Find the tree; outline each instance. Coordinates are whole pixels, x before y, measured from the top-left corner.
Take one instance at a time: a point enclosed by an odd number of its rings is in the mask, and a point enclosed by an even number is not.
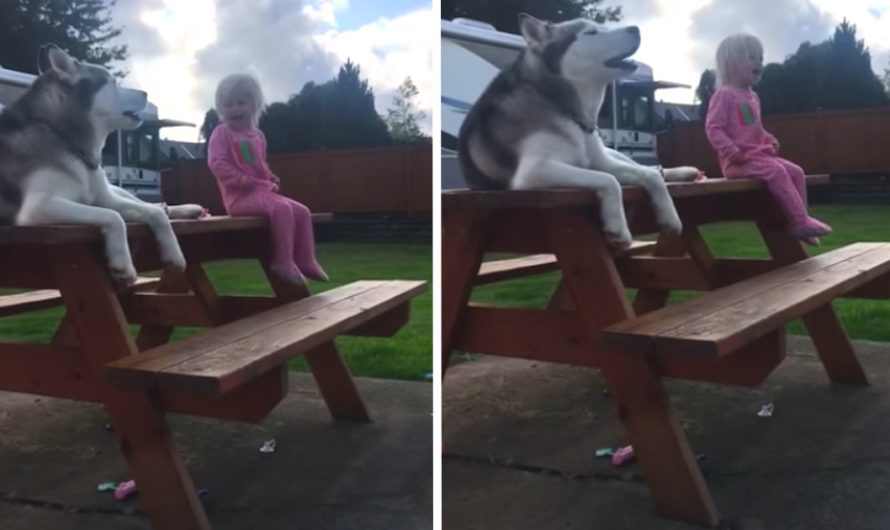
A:
[[[884,73],[881,80],[884,86],[886,92],[890,95],[890,63],[888,66],[884,68]]]
[[[128,55],[127,45],[113,45],[109,43],[121,34],[121,29],[112,26],[110,11],[118,0],[1,0],[0,8],[0,65],[8,69],[37,73],[36,63],[39,46],[48,42],[55,43],[77,59],[108,67],[112,62],[125,60]],[[126,71],[117,69],[116,74],[122,77],[126,75]]]
[[[341,68],[331,88],[328,104],[324,109],[327,120],[326,148],[349,148],[378,146],[392,143],[386,124],[376,111],[374,101],[374,93],[366,80],[361,78],[360,67],[348,60]]]
[[[393,140],[399,143],[411,143],[427,138],[421,131],[417,122],[425,118],[425,113],[417,109],[415,98],[419,95],[419,91],[410,77],[406,77],[398,89],[392,105],[387,113],[386,122]]]
[[[270,153],[282,153],[329,149],[341,149],[383,146],[392,142],[386,123],[376,112],[374,104],[374,94],[367,81],[361,78],[360,68],[349,60],[339,71],[337,77],[323,84],[307,83],[298,94],[294,95],[285,103],[273,103],[261,117],[259,125],[266,137]]]
[[[700,118],[705,119],[708,109],[710,100],[716,89],[716,76],[714,71],[710,69],[707,69],[701,74],[698,86],[695,90],[695,94],[696,98],[699,103],[699,114]]]
[[[203,122],[199,129],[200,137],[208,142],[214,129],[218,126],[221,121],[220,118],[215,109],[209,109],[205,114]]]
[[[498,30],[518,34],[518,14],[524,12],[539,18],[555,21],[562,21],[577,18],[588,18],[599,23],[621,20],[621,7],[601,7],[603,0],[551,0],[544,2],[537,0],[442,0],[441,5],[442,19],[450,19],[464,17],[485,21],[495,26]]]

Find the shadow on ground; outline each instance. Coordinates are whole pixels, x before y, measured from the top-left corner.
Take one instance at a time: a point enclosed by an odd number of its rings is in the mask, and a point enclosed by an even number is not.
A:
[[[873,386],[866,388],[831,387],[808,339],[789,338],[789,357],[760,388],[750,389],[677,381],[668,382],[672,402],[694,451],[707,457],[703,464],[705,475],[727,528],[742,530],[874,530],[890,528],[890,346],[873,343],[855,344]],[[646,529],[690,530],[696,527],[657,518],[635,464],[619,468],[594,457],[595,449],[627,443],[597,371],[516,360],[482,358],[453,367],[445,378],[443,407],[445,447],[443,516],[445,530],[530,530],[553,529],[616,530]],[[775,402],[774,418],[758,418],[758,410],[767,402]]]
[[[374,419],[373,425],[359,425],[332,421],[309,376],[294,374],[291,381],[291,394],[260,426],[173,416],[171,422],[178,445],[197,488],[210,490],[203,500],[214,530],[367,529],[371,530],[432,529],[432,388],[430,384],[362,379],[356,380]],[[100,406],[0,392],[0,527],[4,530],[143,530],[151,528],[137,501],[116,502],[110,494],[96,493],[99,482],[127,480],[127,469]],[[270,455],[258,452],[264,441],[275,438],[278,450]]]

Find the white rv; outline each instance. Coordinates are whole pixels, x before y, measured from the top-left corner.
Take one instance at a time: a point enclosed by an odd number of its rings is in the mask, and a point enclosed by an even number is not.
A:
[[[102,156],[102,163],[110,182],[122,187],[149,202],[161,202],[159,130],[164,127],[177,126],[196,126],[191,123],[179,121],[158,119],[158,108],[150,101],[148,107],[142,114],[144,118],[143,124],[138,128],[130,131],[118,131],[110,135],[106,141]],[[36,78],[36,75],[0,68],[0,107],[7,106],[20,97]]]
[[[511,65],[525,46],[525,40],[517,35],[497,31],[494,27],[483,22],[465,19],[441,20],[442,48],[442,188],[465,188],[457,159],[457,136],[464,117],[492,79],[503,69]],[[637,62],[638,67],[634,74],[612,84],[608,92],[599,119],[599,132],[606,144],[627,154],[639,162],[648,165],[658,165],[654,119],[654,90],[661,88],[689,87],[684,84],[654,81],[651,66]]]

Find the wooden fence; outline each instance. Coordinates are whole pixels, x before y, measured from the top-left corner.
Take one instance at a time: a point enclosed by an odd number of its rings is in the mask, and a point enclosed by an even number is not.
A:
[[[809,173],[822,173],[836,175],[869,174],[890,174],[890,107],[859,110],[827,111],[792,115],[770,116],[764,118],[764,127],[777,137],[781,145],[781,156],[798,164]],[[711,176],[721,175],[716,155],[708,142],[704,132],[704,122],[677,123],[671,130],[658,135],[658,153],[660,162],[666,166],[695,165]]]
[[[282,180],[281,192],[298,200],[316,212],[349,213],[394,213],[423,214],[432,212],[432,145],[371,149],[331,151],[269,156],[270,169]],[[224,209],[216,182],[203,159],[179,161],[174,168],[162,174],[162,190],[164,198],[168,203],[197,203],[209,208],[213,214],[224,214]]]

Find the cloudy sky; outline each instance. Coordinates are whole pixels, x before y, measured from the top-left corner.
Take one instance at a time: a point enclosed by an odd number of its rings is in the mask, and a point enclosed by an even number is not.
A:
[[[190,121],[200,125],[206,110],[212,106],[216,84],[226,74],[248,71],[259,78],[269,102],[280,101],[297,92],[308,81],[323,82],[329,80],[348,58],[357,63],[375,91],[378,114],[383,114],[390,105],[392,94],[408,75],[419,88],[418,104],[427,114],[423,127],[430,129],[433,88],[432,56],[438,18],[433,16],[430,0],[389,0],[382,2],[354,0],[120,0],[112,13],[115,24],[124,27],[123,39],[131,53],[126,65],[129,73],[123,85],[146,90],[159,109],[160,117]],[[197,129],[172,128],[162,131],[162,136],[190,141],[197,140]]]
[[[803,41],[819,42],[829,37],[838,23],[846,18],[857,26],[858,34],[871,50],[873,70],[881,76],[890,59],[890,0],[628,0],[614,1],[606,0],[605,5],[622,5],[625,13],[624,22],[641,26],[643,43],[635,58],[652,65],[657,79],[683,82],[695,88],[702,70],[712,66],[714,53],[720,40],[728,34],[744,31],[757,35],[765,46],[765,62],[776,62],[795,52]],[[673,89],[659,92],[658,99],[692,103],[693,90]]]

